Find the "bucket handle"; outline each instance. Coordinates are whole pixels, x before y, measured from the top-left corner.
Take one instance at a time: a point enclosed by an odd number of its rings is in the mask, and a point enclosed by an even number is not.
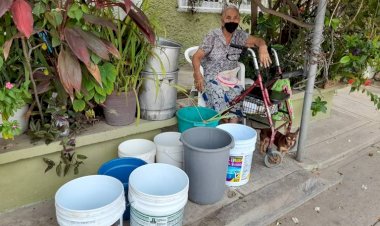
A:
[[[170,156],[170,153],[169,155],[168,151],[165,150],[164,152],[166,153],[169,158],[176,162],[179,162],[177,160]],[[178,163],[181,163],[182,165],[183,162],[183,160]]]
[[[196,127],[205,127],[206,126],[205,123],[201,122],[195,122],[192,124]]]

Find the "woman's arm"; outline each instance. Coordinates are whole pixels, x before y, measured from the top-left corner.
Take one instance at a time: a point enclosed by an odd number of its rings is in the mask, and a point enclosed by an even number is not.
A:
[[[193,71],[195,72],[193,73],[194,81],[195,88],[199,91],[203,91],[204,87],[204,80],[200,70],[201,62],[205,55],[205,52],[201,49],[199,48],[193,56],[192,59]]]
[[[260,38],[255,37],[250,35],[246,41],[246,46],[249,47],[258,47],[259,49],[259,55],[260,65],[264,66],[265,68],[270,66],[271,62],[272,63],[271,59],[269,55],[267,46],[264,40]]]

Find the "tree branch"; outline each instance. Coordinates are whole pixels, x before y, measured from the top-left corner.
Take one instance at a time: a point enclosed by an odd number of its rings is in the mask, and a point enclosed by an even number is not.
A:
[[[260,0],[253,0],[253,2],[255,2],[263,12],[279,17],[296,25],[300,27],[307,28],[307,29],[311,29],[315,26],[313,24],[309,24],[301,21],[299,21],[290,16],[276,11],[271,9],[266,8],[266,7],[261,4]]]
[[[36,84],[33,75],[32,71],[33,72],[30,60],[30,55],[29,57],[28,49],[27,45],[31,43],[27,43],[25,39],[26,38],[21,38],[23,53],[25,58],[27,70],[29,74],[29,77],[32,83],[32,88],[33,86],[35,100],[39,111],[42,123],[44,123],[44,119],[42,111],[42,108],[39,100],[38,95]]]
[[[345,27],[346,28],[347,28],[353,23],[360,12],[362,8],[364,0],[362,0],[358,9],[355,15],[352,19]]]

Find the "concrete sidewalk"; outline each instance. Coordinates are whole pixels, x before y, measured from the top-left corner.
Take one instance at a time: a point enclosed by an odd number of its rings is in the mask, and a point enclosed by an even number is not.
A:
[[[202,225],[206,226],[219,225],[267,225],[339,182],[342,178],[337,175],[321,175],[315,173],[316,169],[326,168],[358,153],[363,149],[376,143],[380,142],[380,114],[365,95],[357,92],[349,94],[349,88],[337,90],[330,118],[309,123],[307,144],[304,151],[305,160],[301,163],[294,160],[291,154],[285,157],[283,164],[277,168],[269,168],[265,167],[262,156],[256,151],[254,158],[250,181],[246,185],[235,188],[228,188],[222,200],[212,205],[199,205],[189,202],[185,208],[184,225]],[[0,214],[0,225],[35,226],[56,225],[54,201],[50,200],[30,206],[17,209],[11,212]],[[192,80],[188,80],[191,73],[179,75],[187,77],[179,81],[186,82],[185,86],[191,86]],[[376,93],[380,94],[380,84],[374,84],[370,89]]]

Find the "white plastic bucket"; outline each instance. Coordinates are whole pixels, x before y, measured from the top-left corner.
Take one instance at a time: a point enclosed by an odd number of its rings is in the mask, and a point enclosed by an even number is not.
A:
[[[16,111],[13,116],[9,117],[8,121],[11,121],[9,122],[16,120],[20,129],[20,134],[24,133],[28,128],[28,125],[29,121],[25,118],[25,114],[26,114],[29,108],[29,105],[24,105],[24,106],[20,108],[17,110]],[[2,118],[0,113],[0,124],[2,124],[3,123]],[[0,132],[0,138],[2,138],[2,134]]]
[[[131,204],[130,221],[131,226],[159,225],[178,226],[182,225],[184,209],[188,199],[189,179],[185,172],[177,167],[168,164],[158,163],[141,166],[134,170],[129,177],[129,185],[128,198]]]
[[[56,215],[58,224],[62,226],[88,225],[91,226],[106,226],[113,225],[117,222],[122,226],[122,217],[126,206],[125,201],[124,188],[122,183],[115,178],[104,175],[92,175],[75,179],[68,182],[59,188],[55,195],[55,199]]]
[[[235,143],[235,147],[230,150],[230,154],[227,171],[226,180],[226,185],[231,186],[240,186],[245,184],[249,181],[252,159],[255,148],[257,137],[256,131],[252,128],[241,124],[237,124],[227,123],[216,127],[226,131],[232,135],[234,139]]]
[[[133,139],[122,142],[118,147],[118,157],[133,157],[141,159],[148,163],[154,163],[155,161],[156,149],[155,143],[151,141],[146,139]]]
[[[159,163],[164,163],[172,165],[177,167],[183,169],[183,151],[184,151],[182,142],[179,140],[181,135],[181,133],[177,132],[166,132],[158,134],[154,138],[154,142],[156,145],[156,151],[157,149],[156,158],[156,162]]]

